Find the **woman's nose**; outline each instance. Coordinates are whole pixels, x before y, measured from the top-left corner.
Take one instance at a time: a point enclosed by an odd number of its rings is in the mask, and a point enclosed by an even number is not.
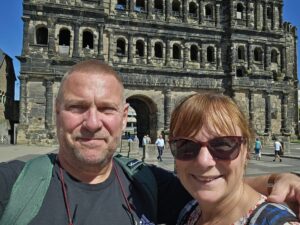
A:
[[[215,165],[215,161],[213,157],[206,146],[202,146],[195,160],[200,164],[203,166],[211,166]]]

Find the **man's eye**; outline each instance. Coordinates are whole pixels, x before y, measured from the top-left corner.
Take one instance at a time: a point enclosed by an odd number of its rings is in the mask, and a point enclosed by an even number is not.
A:
[[[78,105],[70,105],[72,106],[68,106],[67,109],[69,111],[76,113],[84,112],[85,111],[85,107]]]
[[[102,108],[99,110],[105,114],[110,114],[118,112],[117,111],[117,109],[113,107],[106,107]]]

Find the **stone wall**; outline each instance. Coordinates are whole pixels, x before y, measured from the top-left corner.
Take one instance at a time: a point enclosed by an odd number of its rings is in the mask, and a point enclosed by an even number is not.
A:
[[[21,62],[21,79],[20,125],[18,131],[18,143],[56,144],[54,99],[57,93],[59,83],[64,73],[74,64],[83,59],[94,58],[104,61],[113,66],[123,78],[126,98],[137,113],[137,134],[140,140],[144,134],[149,134],[153,140],[160,133],[168,130],[171,111],[176,103],[184,97],[194,92],[209,91],[221,92],[234,98],[244,111],[257,134],[270,141],[273,135],[288,138],[298,136],[298,119],[296,53],[296,28],[282,19],[282,0],[267,1],[215,0],[208,0],[177,2],[153,0],[144,1],[98,0],[50,0],[24,0],[24,33],[22,54],[19,58]]]

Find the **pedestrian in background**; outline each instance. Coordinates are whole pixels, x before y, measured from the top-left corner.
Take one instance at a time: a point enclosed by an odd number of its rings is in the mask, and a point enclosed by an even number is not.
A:
[[[282,161],[282,160],[280,156],[280,151],[282,151],[282,146],[279,140],[277,138],[274,143],[274,150],[275,150],[274,152],[275,156],[273,162],[275,162],[277,158],[278,158],[281,163]]]
[[[163,137],[162,139],[162,135],[159,135],[159,136],[156,141],[155,144],[157,146],[158,154],[157,159],[161,161],[162,161],[162,156],[164,148],[165,143]]]
[[[257,137],[255,141],[255,146],[254,151],[255,149],[255,156],[256,160],[260,160],[261,158],[261,154],[262,146],[261,142],[258,137]]]

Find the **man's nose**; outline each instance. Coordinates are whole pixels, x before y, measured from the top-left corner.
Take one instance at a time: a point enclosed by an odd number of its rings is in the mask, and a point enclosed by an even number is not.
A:
[[[102,124],[100,117],[101,117],[100,112],[96,109],[95,109],[92,108],[87,111],[83,122],[83,126],[90,131],[95,131],[101,128]]]

